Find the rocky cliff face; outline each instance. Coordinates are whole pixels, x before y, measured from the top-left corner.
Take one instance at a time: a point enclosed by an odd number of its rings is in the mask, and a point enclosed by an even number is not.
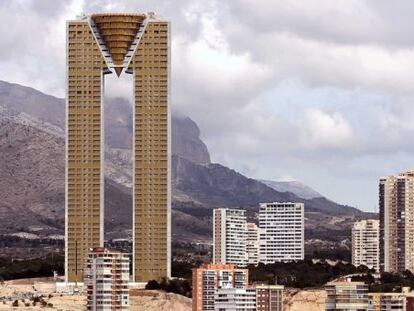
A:
[[[194,121],[187,117],[176,115],[172,120],[172,154],[173,154],[198,164],[210,164],[210,156],[206,146],[200,139],[200,131],[198,127]]]
[[[62,130],[65,124],[65,100],[47,95],[32,88],[10,83],[4,81],[0,81],[0,109],[14,115],[24,114],[26,119],[31,117],[43,124],[44,127],[56,126]],[[132,146],[132,107],[125,99],[119,98],[107,98],[104,103],[105,117],[105,135],[106,143],[109,148],[122,149],[130,149]],[[187,117],[173,114],[171,119],[172,127],[172,153],[196,163],[203,164],[210,163],[210,157],[207,148],[200,138],[200,132],[194,121]]]

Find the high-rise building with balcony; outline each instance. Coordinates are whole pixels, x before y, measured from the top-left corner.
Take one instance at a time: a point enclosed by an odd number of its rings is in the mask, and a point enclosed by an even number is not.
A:
[[[379,182],[379,203],[380,225],[380,270],[388,272],[401,272],[407,270],[414,271],[414,172],[408,172],[381,178]]]
[[[370,219],[368,220],[362,220],[354,223],[352,230],[352,264],[356,266],[364,265],[371,269],[375,269],[379,273],[379,221],[377,220]]]
[[[304,259],[304,203],[275,203],[261,203],[259,212],[260,256],[259,261],[265,264],[270,264],[276,262],[286,262]]]
[[[225,288],[230,289],[228,288],[245,289],[248,285],[248,269],[237,269],[234,265],[218,264],[205,264],[200,267],[192,270],[192,311],[202,311],[215,310],[215,294],[218,289]]]
[[[86,309],[94,311],[103,310],[129,310],[129,291],[128,287],[129,279],[129,258],[127,254],[118,251],[114,251],[104,248],[93,248],[88,254],[86,264],[84,271],[84,281],[87,297],[87,305]]]
[[[256,224],[254,223],[246,223],[246,244],[247,258],[247,262],[248,264],[257,265],[259,262],[259,230]]]
[[[246,237],[247,239],[246,229],[246,219],[245,210],[237,209],[220,208],[213,211],[213,263],[232,264],[239,266],[247,266]]]
[[[105,74],[119,74],[133,74],[133,140],[133,203],[131,215],[133,230],[133,277],[136,282],[145,282],[152,279],[159,280],[170,275],[170,151],[169,76],[169,22],[157,17],[153,13],[145,14],[114,14],[110,13],[85,16],[67,23],[67,81],[66,114],[66,188],[65,211],[66,227],[65,264],[66,282],[78,282],[83,280],[83,269],[89,248],[103,246],[104,232],[104,132],[103,103]]]

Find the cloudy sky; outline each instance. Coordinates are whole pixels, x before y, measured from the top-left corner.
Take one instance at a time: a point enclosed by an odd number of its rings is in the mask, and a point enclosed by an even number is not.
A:
[[[106,0],[6,0],[0,2],[0,46],[0,79],[27,85],[60,97],[64,97],[65,61],[65,20],[74,18],[79,14],[106,11],[154,11],[170,19],[172,23],[172,101],[173,109],[194,119],[201,128],[203,139],[209,147],[213,161],[221,163],[255,178],[300,180],[337,202],[349,204],[365,210],[375,211],[377,204],[377,181],[379,177],[414,168],[414,146],[412,142],[414,131],[414,1],[364,0],[229,0],[225,1],[185,0],[124,1]],[[123,80],[110,80],[113,94],[124,95],[130,82]]]

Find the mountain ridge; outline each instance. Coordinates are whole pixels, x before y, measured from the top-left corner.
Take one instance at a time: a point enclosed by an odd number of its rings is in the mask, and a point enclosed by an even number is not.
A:
[[[3,229],[0,233],[9,233],[18,229],[25,229],[29,231],[31,226],[43,226],[45,234],[62,233],[64,222],[64,138],[56,128],[64,129],[64,100],[47,95],[32,89],[0,81],[0,153],[2,157],[0,164],[0,224]],[[173,149],[172,170],[173,205],[173,233],[175,239],[207,241],[211,239],[211,209],[217,207],[230,207],[245,208],[254,214],[260,202],[277,200],[305,202],[307,223],[312,230],[349,230],[351,221],[368,215],[354,208],[337,204],[324,198],[303,199],[289,192],[279,192],[264,184],[217,163],[211,163],[207,148],[200,138],[200,131],[196,123],[187,117],[172,115],[172,145]],[[126,101],[119,99],[110,99],[105,101],[106,123],[110,128],[104,132],[108,145],[105,152],[108,160],[105,164],[106,183],[105,188],[105,225],[111,236],[125,236],[131,230],[131,191],[130,152],[128,144],[131,126],[128,120],[132,117],[132,110]],[[13,105],[13,93],[17,96],[18,105]],[[21,189],[21,193],[14,194],[13,188]],[[317,222],[323,219],[320,229]],[[17,176],[9,175],[12,170]],[[42,119],[37,118],[40,113]]]

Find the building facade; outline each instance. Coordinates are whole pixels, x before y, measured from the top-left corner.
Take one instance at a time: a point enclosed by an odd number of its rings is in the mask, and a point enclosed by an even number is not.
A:
[[[83,268],[90,248],[103,246],[104,208],[104,128],[103,103],[105,74],[133,74],[133,195],[132,221],[133,225],[133,273],[135,281],[141,282],[170,276],[170,155],[169,70],[169,23],[151,14],[92,14],[67,23],[67,63],[66,136],[65,259],[66,282],[81,282],[83,278]]]
[[[284,286],[280,285],[255,285],[256,295],[256,311],[283,311],[283,298]]]
[[[368,307],[368,287],[365,283],[361,282],[341,281],[331,282],[326,285],[325,288],[327,296],[325,305],[326,311],[367,311]]]
[[[225,288],[227,289],[231,288],[244,289],[248,286],[248,269],[237,269],[234,265],[218,264],[205,264],[200,267],[192,270],[192,301],[193,311],[201,311],[214,310],[215,302],[215,294],[217,289]]]
[[[414,311],[414,292],[410,292],[410,288],[403,288],[401,293],[368,293],[368,311]]]
[[[270,264],[276,262],[286,262],[304,259],[304,203],[275,203],[261,203],[259,213],[260,242],[259,261],[265,264]]]
[[[112,251],[105,248],[95,248],[90,250],[88,255],[84,272],[84,283],[87,295],[87,310],[99,311],[122,310],[129,310],[129,291],[128,287],[129,277],[129,258],[127,254],[116,251]]]
[[[254,223],[246,223],[246,244],[247,260],[247,264],[256,265],[259,263],[259,231],[258,226]]]
[[[222,288],[216,290],[215,295],[214,311],[256,311],[256,290],[253,288]]]
[[[401,272],[408,269],[414,272],[414,172],[407,172],[400,174],[381,178],[379,182],[379,203],[380,225],[380,270],[388,272]]]
[[[356,266],[364,265],[371,269],[375,269],[378,273],[380,268],[379,261],[379,220],[374,220],[362,220],[354,223],[352,230],[352,264]]]
[[[246,228],[246,219],[245,210],[237,209],[220,208],[213,211],[213,263],[232,264],[239,266],[247,266],[247,256],[246,241],[247,237]]]

